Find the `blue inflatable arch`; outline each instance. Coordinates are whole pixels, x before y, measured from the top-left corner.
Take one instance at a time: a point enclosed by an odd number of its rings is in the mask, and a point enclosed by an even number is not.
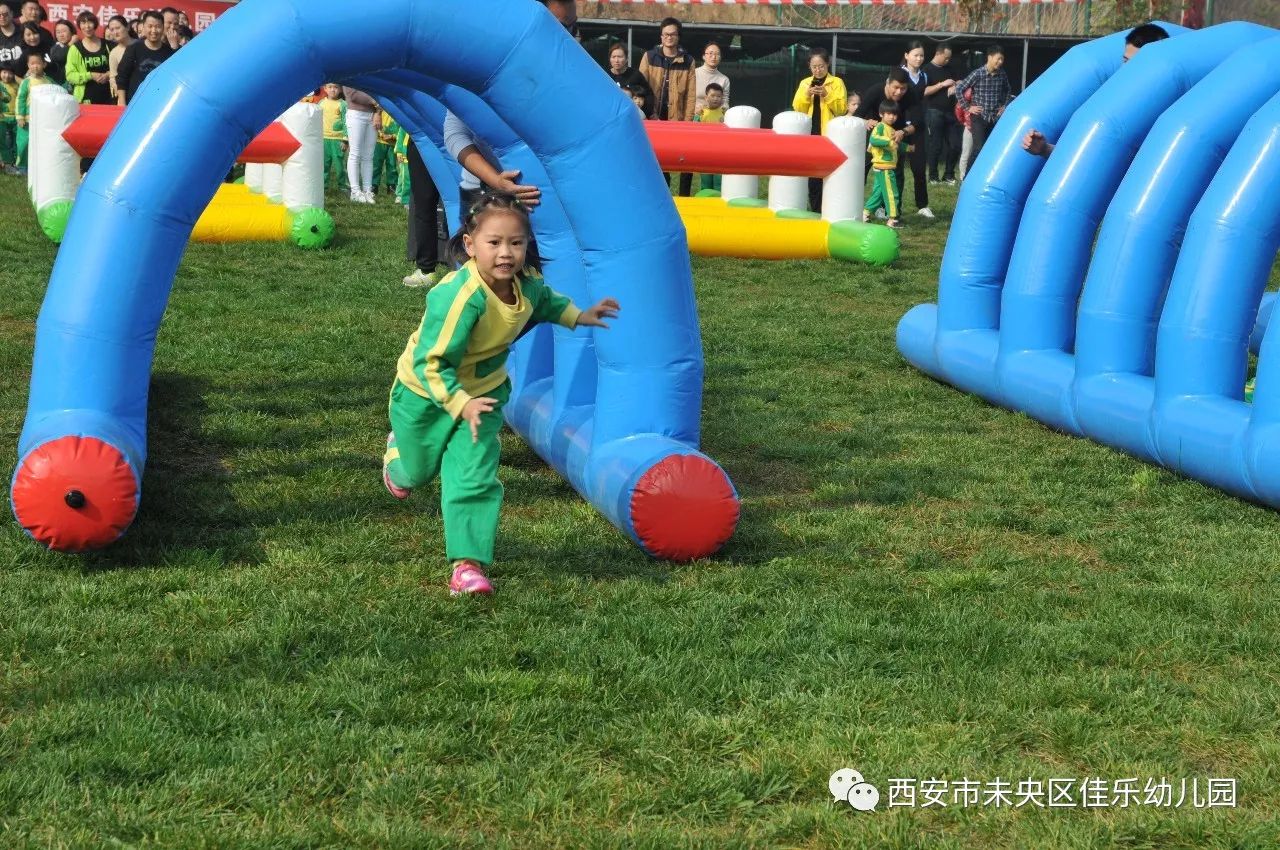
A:
[[[302,94],[329,80],[346,81],[375,95],[409,131],[438,185],[455,185],[459,168],[443,151],[440,127],[447,107],[493,144],[505,164],[544,188],[544,202],[533,218],[548,281],[583,306],[609,294],[621,300],[623,315],[607,332],[538,327],[513,349],[508,422],[591,503],[650,554],[679,560],[709,555],[728,539],[738,519],[738,497],[724,471],[698,450],[703,363],[688,254],[682,227],[633,106],[540,4],[528,0],[477,0],[464,6],[409,0],[366,0],[355,42],[347,4],[334,0],[244,0],[149,77],[83,182],[39,317],[28,411],[11,491],[15,515],[30,535],[54,549],[76,551],[104,546],[124,533],[137,511],[145,462],[147,391],[156,335],[179,262],[194,223],[243,146]],[[245,45],[271,45],[245,63]],[[122,256],[111,246],[135,246]]]
[[[998,404],[1022,411],[1057,429],[1097,440],[1245,497],[1280,507],[1280,381],[1276,334],[1260,332],[1272,304],[1262,296],[1280,241],[1280,70],[1270,58],[1280,46],[1280,32],[1237,21],[1193,32],[1163,23],[1173,38],[1145,46],[1128,64],[1121,64],[1124,32],[1073,48],[1008,108],[963,185],[942,265],[937,304],[916,306],[898,324],[898,350],[919,369]],[[1060,143],[1048,161],[1022,152],[1020,138],[1033,126]],[[1249,350],[1262,337],[1255,403],[1242,400]]]

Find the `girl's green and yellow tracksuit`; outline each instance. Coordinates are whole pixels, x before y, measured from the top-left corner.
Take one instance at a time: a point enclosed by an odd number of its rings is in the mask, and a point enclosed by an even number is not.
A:
[[[484,565],[491,564],[503,489],[497,477],[503,406],[510,396],[510,384],[505,366],[510,346],[529,322],[555,322],[573,330],[581,313],[571,300],[549,288],[539,273],[527,268],[514,281],[515,304],[504,303],[485,284],[472,260],[428,291],[424,316],[397,363],[397,378],[391,390],[389,408],[392,435],[383,462],[393,485],[409,489],[424,486],[439,474],[442,487],[441,504],[448,560],[472,559]],[[493,410],[481,416],[478,441],[473,443],[470,426],[460,418],[467,401],[486,396],[498,401]]]

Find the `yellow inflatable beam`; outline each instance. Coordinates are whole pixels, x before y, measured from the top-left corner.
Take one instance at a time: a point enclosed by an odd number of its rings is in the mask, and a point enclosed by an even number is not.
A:
[[[899,255],[898,232],[885,226],[852,221],[830,222],[818,219],[780,218],[767,208],[730,206],[718,198],[677,199],[677,206],[685,226],[690,251],[699,255],[759,259],[824,259],[831,258],[885,266]]]
[[[216,198],[196,222],[191,237],[192,241],[203,242],[284,241],[291,236],[292,218],[284,206],[271,204],[258,205],[218,203]]]

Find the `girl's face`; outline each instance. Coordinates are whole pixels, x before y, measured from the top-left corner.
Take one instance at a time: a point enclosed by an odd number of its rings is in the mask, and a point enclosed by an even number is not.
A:
[[[473,233],[464,235],[464,245],[469,256],[475,259],[477,267],[483,279],[491,286],[495,284],[510,284],[524,266],[529,238],[526,220],[518,214],[503,210],[493,210],[482,214]]]
[[[848,95],[847,104],[847,115],[854,116],[860,106],[860,96],[855,94]]]
[[[78,27],[82,38],[94,39],[97,28],[97,23],[92,20],[88,19],[83,21],[78,22]]]
[[[24,29],[23,34],[24,43],[29,46],[35,47],[40,44],[40,38],[38,33],[32,30]]]
[[[55,38],[57,43],[65,45],[70,43],[74,34],[70,25],[60,23],[55,28]]]
[[[919,70],[923,65],[925,56],[923,48],[917,47],[904,54],[905,65],[913,70]]]
[[[121,25],[119,21],[111,21],[107,27],[107,35],[110,40],[117,42],[123,41],[127,35],[127,30]]]
[[[609,54],[609,61],[611,70],[615,73],[620,73],[625,70],[627,66],[625,50],[621,48],[616,48]]]

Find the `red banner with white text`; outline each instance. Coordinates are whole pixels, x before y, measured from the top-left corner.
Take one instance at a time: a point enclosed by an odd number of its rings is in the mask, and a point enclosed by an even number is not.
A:
[[[124,2],[44,2],[50,24],[65,19],[74,23],[77,15],[87,10],[97,16],[101,25],[105,26],[110,17],[120,15],[129,20],[140,18],[144,11],[170,6],[187,14],[192,30],[199,33],[235,4],[230,2],[215,2],[211,0],[165,0],[152,3]]]

